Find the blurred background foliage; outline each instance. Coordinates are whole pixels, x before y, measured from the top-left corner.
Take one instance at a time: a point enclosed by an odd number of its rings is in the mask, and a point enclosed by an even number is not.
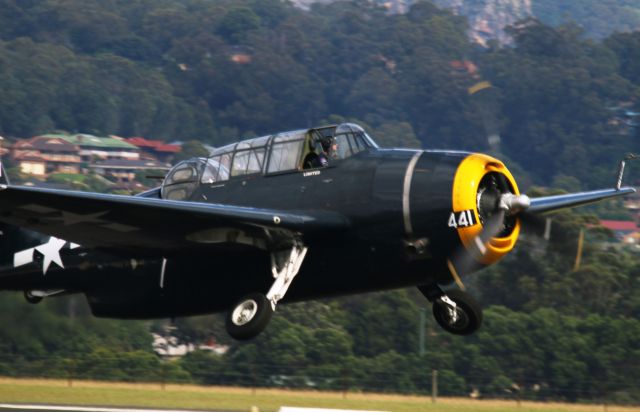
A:
[[[575,23],[549,26],[529,17],[509,28],[513,44],[481,47],[467,39],[467,19],[424,2],[418,2],[405,14],[391,15],[371,2],[357,1],[316,4],[307,12],[280,0],[182,0],[144,1],[56,0],[30,1],[6,0],[0,13],[0,135],[26,137],[58,130],[106,135],[140,136],[183,141],[197,140],[218,146],[239,138],[316,125],[340,116],[366,124],[370,133],[385,145],[493,151],[521,167],[533,183],[548,184],[559,176],[576,178],[587,188],[608,183],[623,152],[638,150],[637,125],[623,113],[639,111],[640,33],[616,33],[600,40],[587,39]],[[535,2],[544,21],[560,23],[566,19],[555,2]],[[493,87],[470,93],[469,86],[488,80]],[[609,13],[624,14],[621,8],[609,7]]]

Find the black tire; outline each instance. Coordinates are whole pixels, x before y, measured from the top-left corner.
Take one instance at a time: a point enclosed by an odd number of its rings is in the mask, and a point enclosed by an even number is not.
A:
[[[456,310],[458,319],[453,323],[449,311],[449,306],[439,299],[435,300],[433,304],[433,314],[438,324],[445,330],[450,333],[458,335],[469,335],[473,333],[480,327],[483,318],[482,309],[475,299],[469,294],[463,291],[454,289],[446,292],[447,296],[456,303]]]
[[[262,332],[270,321],[273,312],[270,301],[262,293],[253,293],[242,298],[228,313],[226,319],[226,329],[228,334],[233,338],[237,340],[246,340],[254,338]]]
[[[27,302],[31,304],[36,304],[40,303],[43,299],[42,297],[32,295],[31,291],[27,290],[24,291],[24,296]]]

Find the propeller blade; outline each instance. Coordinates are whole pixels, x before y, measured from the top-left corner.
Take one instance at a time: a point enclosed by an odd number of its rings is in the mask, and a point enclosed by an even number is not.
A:
[[[531,201],[528,196],[514,194],[505,175],[497,172],[493,177],[493,188],[489,187],[480,192],[478,202],[479,214],[487,216],[482,222],[483,226],[481,231],[471,242],[453,253],[451,258],[448,262],[449,268],[456,283],[461,284],[460,276],[470,273],[482,265],[478,262],[489,252],[487,245],[491,238],[498,236],[506,227],[506,217],[522,216],[530,206]]]
[[[499,234],[502,230],[504,226],[504,220],[506,211],[502,209],[498,209],[486,222],[483,229],[478,236],[476,236],[472,242],[473,248],[471,251],[466,249],[458,250],[454,255],[451,261],[455,271],[454,279],[457,275],[459,277],[471,272],[478,266],[477,258],[483,256],[487,253],[487,249],[486,245],[489,240]]]
[[[484,252],[481,248],[482,255],[486,254],[486,248],[484,245],[493,237],[499,234],[502,230],[504,226],[504,222],[506,211],[502,209],[500,209],[490,217],[484,227],[484,228],[477,238],[481,239],[482,248],[484,248]],[[478,244],[476,240],[475,243]]]

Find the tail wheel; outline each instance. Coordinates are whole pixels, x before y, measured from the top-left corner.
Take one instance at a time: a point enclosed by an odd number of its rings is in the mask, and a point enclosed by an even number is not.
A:
[[[24,291],[24,296],[27,302],[32,304],[36,304],[41,302],[43,299],[43,297],[39,296],[34,296],[31,291],[27,290]]]
[[[273,310],[269,301],[262,293],[255,293],[246,296],[239,301],[227,315],[226,324],[227,333],[236,340],[246,340],[254,338],[264,330],[271,318]]]
[[[460,290],[451,290],[446,292],[446,296],[456,304],[455,309],[450,305],[441,299],[435,300],[433,304],[433,314],[438,324],[445,330],[450,333],[458,335],[469,335],[475,332],[481,325],[483,316],[481,307],[473,297],[469,294]]]

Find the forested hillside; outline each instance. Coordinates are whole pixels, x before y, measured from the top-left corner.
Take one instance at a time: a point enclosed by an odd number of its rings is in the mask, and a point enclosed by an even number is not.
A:
[[[617,34],[600,41],[586,40],[574,26],[551,27],[531,19],[512,26],[513,45],[479,48],[466,39],[467,20],[422,1],[404,15],[391,15],[365,1],[316,5],[306,12],[279,0],[4,0],[0,12],[0,135],[20,138],[59,130],[107,135],[142,136],[170,141],[196,139],[216,146],[243,137],[349,119],[362,123],[371,135],[385,145],[490,151],[505,161],[525,186],[536,185],[581,189],[613,185],[617,163],[626,152],[640,151],[637,121],[628,113],[640,112],[640,33]],[[426,352],[418,353],[419,308],[427,305],[417,291],[407,290],[280,307],[266,333],[251,343],[234,344],[224,357],[197,352],[175,362],[160,362],[151,351],[148,323],[106,321],[91,318],[80,297],[55,299],[34,308],[12,293],[0,295],[0,373],[65,377],[192,381],[204,383],[304,386],[348,390],[429,391],[432,368],[439,370],[441,393],[465,395],[476,389],[484,396],[518,396],[540,399],[640,402],[640,267],[637,253],[605,248],[599,230],[589,229],[582,267],[572,270],[579,228],[594,221],[571,212],[556,218],[550,243],[531,237],[523,240],[515,253],[497,266],[468,280],[469,287],[486,307],[484,328],[475,336],[463,338],[446,335],[428,318]],[[176,332],[185,342],[223,336],[217,318],[178,319]],[[630,181],[637,181],[640,173],[632,163]]]
[[[513,29],[515,46],[479,50],[466,40],[466,20],[426,3],[416,3],[406,15],[390,15],[366,2],[339,2],[302,11],[278,0],[209,1],[205,0],[126,1],[70,0],[23,1],[9,0],[0,11],[0,90],[0,134],[23,137],[56,130],[128,136],[141,135],[169,140],[199,139],[215,145],[251,135],[314,125],[344,117],[363,122],[375,138],[397,145],[416,145],[416,139],[425,147],[488,150],[487,135],[500,134],[502,145],[495,149],[530,173],[534,183],[549,184],[555,177],[574,176],[584,180],[585,187],[599,184],[612,173],[622,152],[637,150],[636,128],[617,124],[613,108],[625,104],[637,109],[639,79],[634,65],[640,33],[619,35],[600,43],[584,40],[573,27],[550,28],[532,20]],[[491,80],[494,88],[470,95],[467,88],[482,80]]]

